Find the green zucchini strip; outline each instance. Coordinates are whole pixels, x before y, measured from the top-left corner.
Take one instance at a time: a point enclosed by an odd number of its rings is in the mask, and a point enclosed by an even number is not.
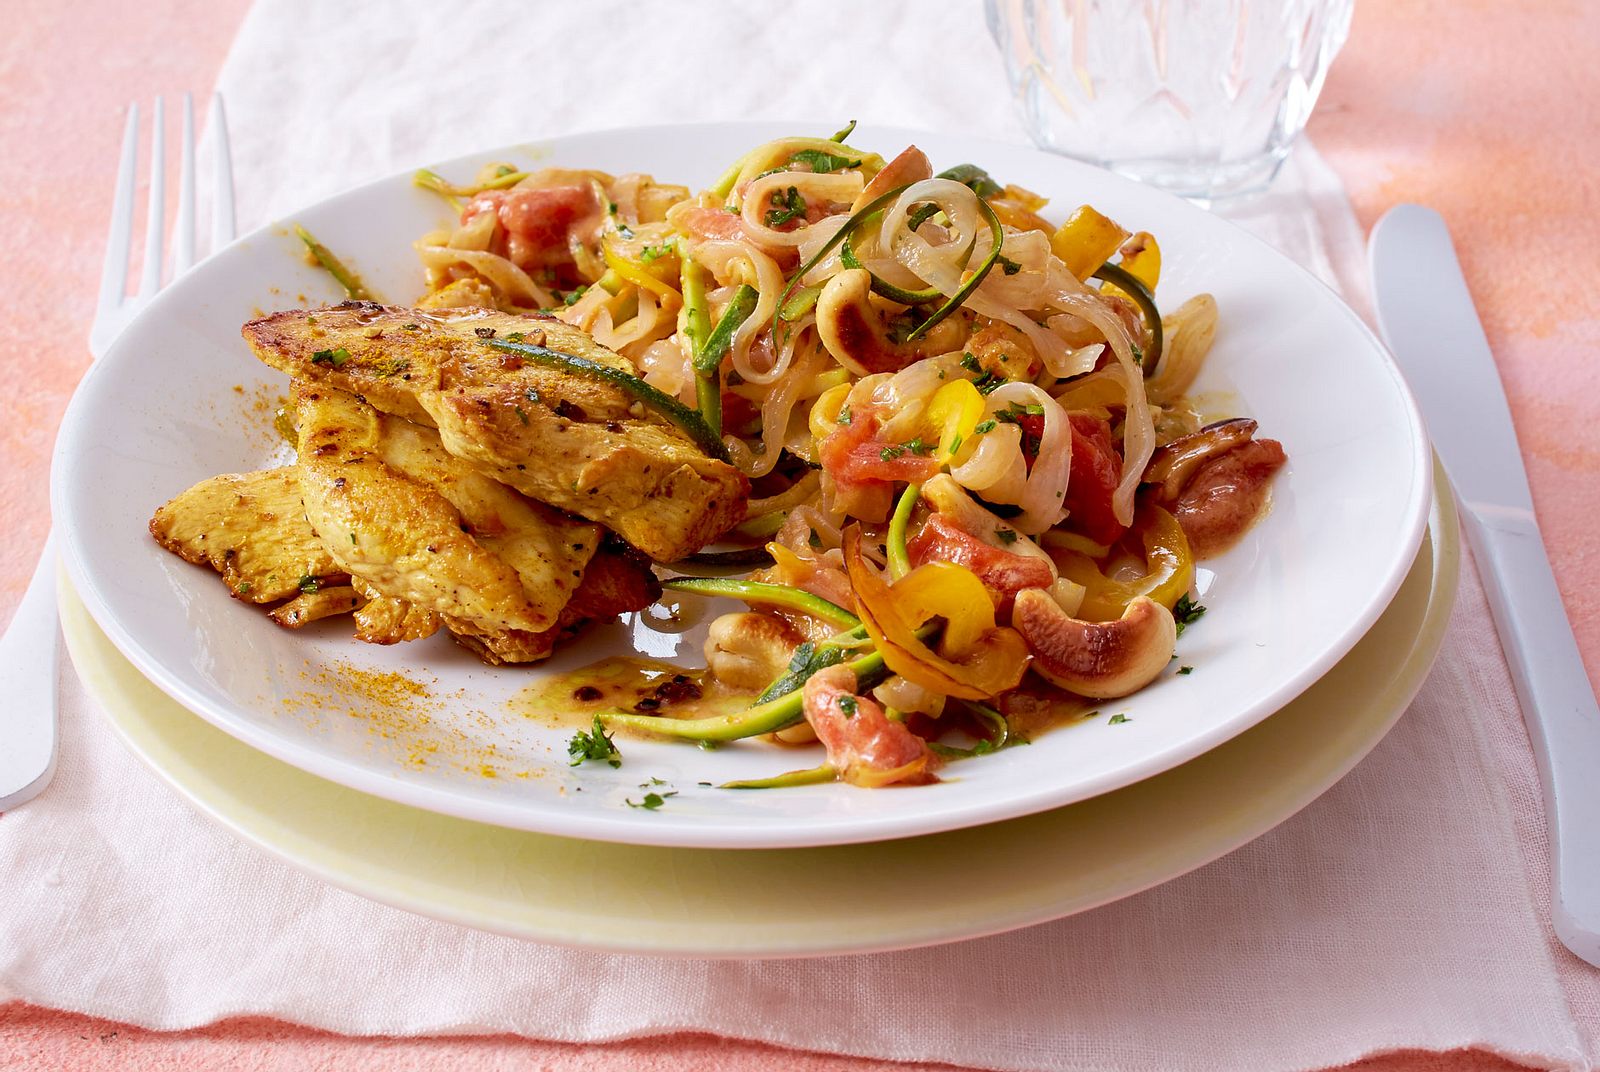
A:
[[[747,284],[741,284],[732,297],[715,327],[704,339],[704,344],[696,349],[693,360],[697,384],[697,399],[701,413],[709,427],[720,436],[721,428],[721,362],[728,352],[737,331],[753,312],[758,302],[758,292]]]
[[[889,300],[907,305],[918,305],[937,300],[944,295],[936,288],[930,287],[919,291],[901,288],[890,283],[868,270],[871,281],[870,286],[872,291]],[[846,268],[857,269],[865,269],[856,256],[848,238],[841,247],[841,260]]]
[[[662,581],[662,588],[711,596],[727,596],[755,604],[772,605],[794,610],[844,629],[853,629],[861,624],[859,618],[848,610],[818,596],[791,586],[730,578],[696,577],[681,577]]]
[[[665,717],[618,712],[599,716],[607,727],[620,726],[664,736],[692,740],[729,741],[779,731],[804,719],[802,690],[796,689],[784,695],[728,715],[683,720]],[[888,675],[882,655],[875,651],[847,663],[863,688],[873,686]]]
[[[911,483],[903,490],[889,523],[886,548],[889,574],[892,581],[897,581],[911,571],[907,547],[906,531],[910,516],[920,495],[921,484]]]
[[[1009,724],[1004,715],[992,707],[975,701],[962,700],[961,703],[991,729],[991,735],[972,747],[963,749],[931,742],[929,748],[945,758],[969,758],[997,751],[1007,746],[1011,740]]]
[[[1152,294],[1142,281],[1120,266],[1107,262],[1093,272],[1094,276],[1112,284],[1131,296],[1137,306],[1150,334],[1150,349],[1144,353],[1140,363],[1145,377],[1153,375],[1161,357],[1164,341],[1161,317]]]
[[[318,264],[327,271],[344,290],[351,300],[373,300],[373,296],[364,286],[356,275],[352,272],[326,247],[315,238],[301,224],[295,224],[294,229],[295,234],[305,245]]]
[[[884,207],[910,187],[909,182],[896,187],[879,196],[848,218],[844,225],[796,271],[781,294],[774,312],[771,328],[774,338],[777,337],[778,321],[783,309],[790,299],[801,279],[828,254],[848,238],[852,231],[873,214]]]
[[[512,342],[500,339],[485,339],[484,344],[495,349],[518,355],[550,368],[611,383],[644,405],[655,410],[683,431],[707,454],[724,461],[729,460],[726,448],[719,437],[699,414],[636,376],[580,356],[538,345]]]
[[[977,269],[946,303],[907,335],[908,342],[917,340],[961,306],[983,281],[997,261],[1003,245],[1004,237],[1001,223],[993,210],[982,197],[977,197],[977,203],[991,229],[992,247]]]
[[[732,781],[721,784],[718,788],[739,790],[780,788],[828,783],[837,780],[837,770],[830,764],[825,763],[817,767],[792,771],[768,778]]]

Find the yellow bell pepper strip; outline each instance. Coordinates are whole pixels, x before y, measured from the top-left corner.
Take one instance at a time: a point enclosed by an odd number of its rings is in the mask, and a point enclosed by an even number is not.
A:
[[[854,629],[861,624],[856,615],[832,602],[800,589],[785,585],[728,578],[700,577],[678,577],[661,582],[664,589],[714,596],[726,596],[739,599],[754,605],[770,605],[796,611],[843,629]]]
[[[828,783],[837,780],[837,770],[830,764],[825,763],[817,767],[792,771],[768,778],[732,781],[721,784],[718,788],[735,790],[779,788]]]
[[[1149,346],[1136,356],[1146,377],[1150,376],[1157,368],[1163,347],[1163,327],[1161,317],[1152,295],[1143,282],[1128,271],[1116,265],[1105,263],[1093,272],[1094,276],[1114,285],[1120,292],[1129,295],[1139,309],[1149,337]]]
[[[663,306],[674,312],[683,303],[679,292],[660,279],[644,266],[623,256],[608,240],[602,243],[603,258],[609,269],[622,279],[656,295]]]
[[[1159,281],[1162,263],[1160,249],[1155,237],[1148,232],[1137,232],[1121,247],[1118,265],[1139,280],[1152,294],[1157,287]]]
[[[1118,619],[1135,598],[1144,595],[1170,609],[1191,589],[1194,578],[1194,561],[1188,542],[1181,527],[1172,515],[1158,506],[1141,507],[1134,529],[1143,544],[1147,572],[1131,581],[1107,578],[1087,555],[1073,551],[1056,552],[1053,556],[1061,576],[1085,587],[1085,596],[1075,616],[1085,621],[1110,621]]]
[[[1129,235],[1120,225],[1100,213],[1091,206],[1083,205],[1076,210],[1051,238],[1051,250],[1080,281],[1086,280],[1116,252]]]
[[[934,457],[942,465],[950,463],[962,444],[973,435],[978,424],[984,418],[985,404],[983,396],[970,380],[958,379],[945,384],[931,397],[924,415],[925,440],[935,440],[938,444]]]
[[[1063,391],[1055,396],[1058,403],[1069,413],[1087,413],[1104,418],[1109,417],[1111,408],[1122,409],[1126,404],[1126,390],[1119,375],[1098,374],[1093,374],[1071,384]]]
[[[813,405],[808,418],[808,427],[814,437],[819,441],[825,438],[834,431],[838,424],[840,415],[853,385],[845,382],[828,389],[821,394]]]
[[[1013,629],[995,625],[994,605],[981,581],[965,568],[946,563],[927,563],[890,587],[875,573],[860,555],[860,526],[851,526],[844,538],[844,557],[863,624],[892,671],[923,687],[955,698],[981,700],[1015,687],[1025,671],[1028,657],[1026,643]],[[937,616],[945,620],[944,634],[938,652],[926,645],[916,631]]]
[[[326,247],[315,238],[301,225],[295,223],[294,230],[295,234],[305,245],[311,257],[334,278],[351,300],[374,300],[372,295],[364,286],[357,275],[351,271]]]
[[[611,383],[645,406],[655,410],[691,438],[700,449],[712,457],[725,461],[729,459],[725,445],[700,414],[636,376],[581,356],[530,343],[496,339],[484,339],[481,344],[501,351],[514,354],[538,364],[572,374]]]

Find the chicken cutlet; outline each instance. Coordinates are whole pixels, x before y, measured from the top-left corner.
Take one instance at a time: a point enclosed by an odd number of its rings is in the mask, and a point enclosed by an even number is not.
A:
[[[749,490],[748,480],[733,466],[707,455],[681,430],[655,414],[616,384],[551,368],[483,345],[491,337],[541,345],[631,373],[629,362],[594,342],[586,333],[548,316],[527,317],[481,309],[425,311],[390,307],[371,302],[348,302],[332,308],[281,312],[244,324],[243,335],[259,359],[295,378],[358,394],[379,411],[437,429],[445,450],[527,496],[604,525],[656,561],[679,561],[741,521]]]
[[[634,551],[602,544],[602,529],[529,499],[443,450],[436,431],[380,412],[352,394],[317,384],[295,383],[293,391],[305,514],[335,560],[364,588],[394,603],[363,612],[362,631],[381,636],[428,626],[431,613],[472,650],[492,662],[528,662],[544,658],[584,623],[648,605],[660,594],[647,562]]]
[[[346,571],[333,560],[304,516],[298,474],[293,467],[236,474],[223,474],[200,482],[157,509],[148,526],[158,544],[193,564],[209,566],[218,571],[235,598],[258,604],[273,603],[311,591],[342,586],[349,580]]]

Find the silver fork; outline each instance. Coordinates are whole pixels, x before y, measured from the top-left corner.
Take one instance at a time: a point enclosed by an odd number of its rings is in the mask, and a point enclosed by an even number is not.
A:
[[[54,774],[57,749],[57,670],[59,658],[59,617],[54,592],[56,552],[53,530],[45,543],[38,566],[8,629],[0,639],[0,813],[15,807],[38,795]],[[163,285],[165,207],[164,101],[158,96],[154,104],[146,239],[138,290],[128,297],[139,117],[138,103],[128,107],[96,314],[89,336],[90,353],[97,359]],[[177,214],[172,237],[173,257],[170,281],[186,272],[196,260],[195,129],[192,97],[182,97],[182,136]],[[230,152],[221,94],[212,98],[210,120],[214,143],[210,251],[215,252],[234,238],[234,210]]]

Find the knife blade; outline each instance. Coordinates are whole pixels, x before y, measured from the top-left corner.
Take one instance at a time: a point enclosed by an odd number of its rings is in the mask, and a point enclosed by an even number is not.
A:
[[[1579,957],[1600,967],[1600,714],[1540,535],[1527,478],[1504,390],[1442,216],[1420,205],[1398,205],[1375,226],[1368,249],[1379,327],[1416,397],[1456,495],[1532,743],[1543,794],[1550,841],[1552,918],[1557,936]]]

